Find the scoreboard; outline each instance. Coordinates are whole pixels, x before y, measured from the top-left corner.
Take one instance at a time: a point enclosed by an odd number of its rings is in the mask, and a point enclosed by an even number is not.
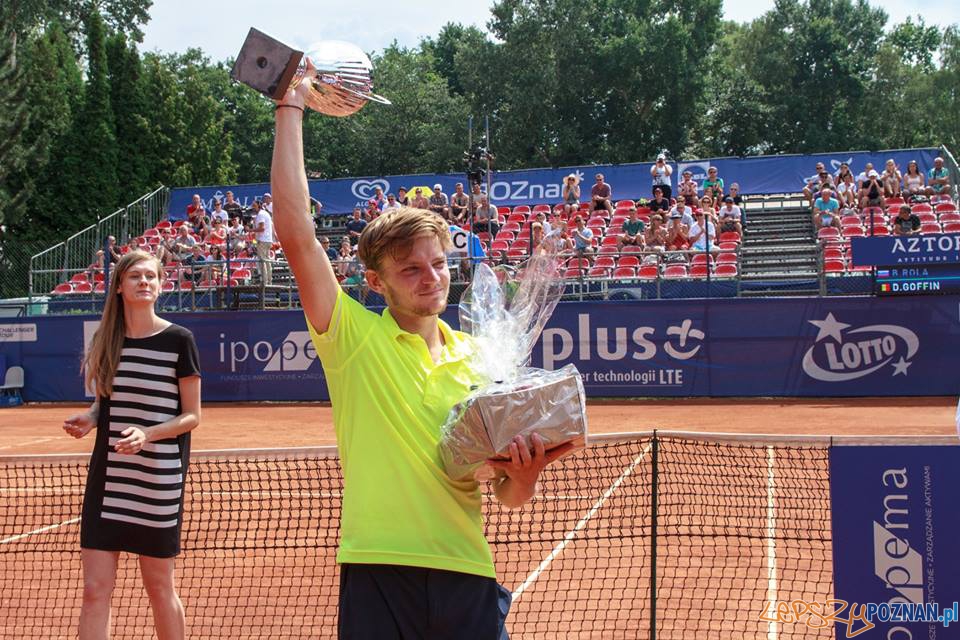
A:
[[[903,267],[876,267],[875,292],[878,295],[942,294],[953,294],[960,293],[960,264],[942,264],[938,265]]]

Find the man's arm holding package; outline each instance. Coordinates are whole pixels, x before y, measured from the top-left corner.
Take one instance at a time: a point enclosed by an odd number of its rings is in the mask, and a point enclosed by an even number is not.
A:
[[[304,95],[309,83],[302,83],[294,90],[289,91],[276,110],[276,134],[271,173],[271,190],[273,197],[275,231],[297,282],[302,306],[309,321],[319,334],[327,331],[335,304],[339,285],[328,258],[315,236],[314,225],[309,213],[310,209],[309,195],[303,158],[302,121],[304,114]]]
[[[522,436],[517,436],[509,446],[510,460],[492,459],[487,462],[495,468],[504,471],[507,475],[495,485],[494,492],[498,500],[507,508],[518,508],[531,499],[537,492],[537,483],[540,473],[547,465],[570,452],[574,447],[573,443],[565,443],[546,452],[542,438],[537,434],[532,434],[531,439],[533,450],[528,449]]]

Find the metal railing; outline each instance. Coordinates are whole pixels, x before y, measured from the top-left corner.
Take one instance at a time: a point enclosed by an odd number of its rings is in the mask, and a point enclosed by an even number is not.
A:
[[[167,213],[169,198],[169,188],[161,187],[74,234],[66,240],[31,257],[30,261],[28,294],[30,298],[49,294],[58,285],[68,281],[71,274],[84,270],[96,259],[96,253],[108,236],[114,236],[119,247],[130,238],[138,236],[164,218]]]

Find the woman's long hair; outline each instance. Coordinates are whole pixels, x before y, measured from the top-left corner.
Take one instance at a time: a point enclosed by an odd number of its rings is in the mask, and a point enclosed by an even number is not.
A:
[[[118,366],[126,331],[124,313],[124,303],[119,290],[128,270],[136,264],[143,261],[155,261],[161,285],[164,273],[159,260],[154,256],[144,251],[134,250],[124,255],[116,264],[111,275],[110,290],[106,295],[103,313],[99,327],[91,340],[91,344],[83,363],[84,379],[88,388],[95,390],[97,397],[108,396],[112,393],[112,383]]]

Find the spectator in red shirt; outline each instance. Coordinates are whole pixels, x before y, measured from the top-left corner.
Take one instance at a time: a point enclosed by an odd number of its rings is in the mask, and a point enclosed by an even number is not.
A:
[[[591,189],[591,196],[592,202],[591,207],[594,211],[602,209],[606,209],[611,215],[614,209],[611,201],[612,195],[612,190],[609,184],[605,183],[603,174],[599,173],[595,177],[596,182]]]
[[[187,218],[192,224],[201,216],[205,214],[205,207],[199,194],[194,194],[192,198],[191,204],[187,205],[186,210]]]

